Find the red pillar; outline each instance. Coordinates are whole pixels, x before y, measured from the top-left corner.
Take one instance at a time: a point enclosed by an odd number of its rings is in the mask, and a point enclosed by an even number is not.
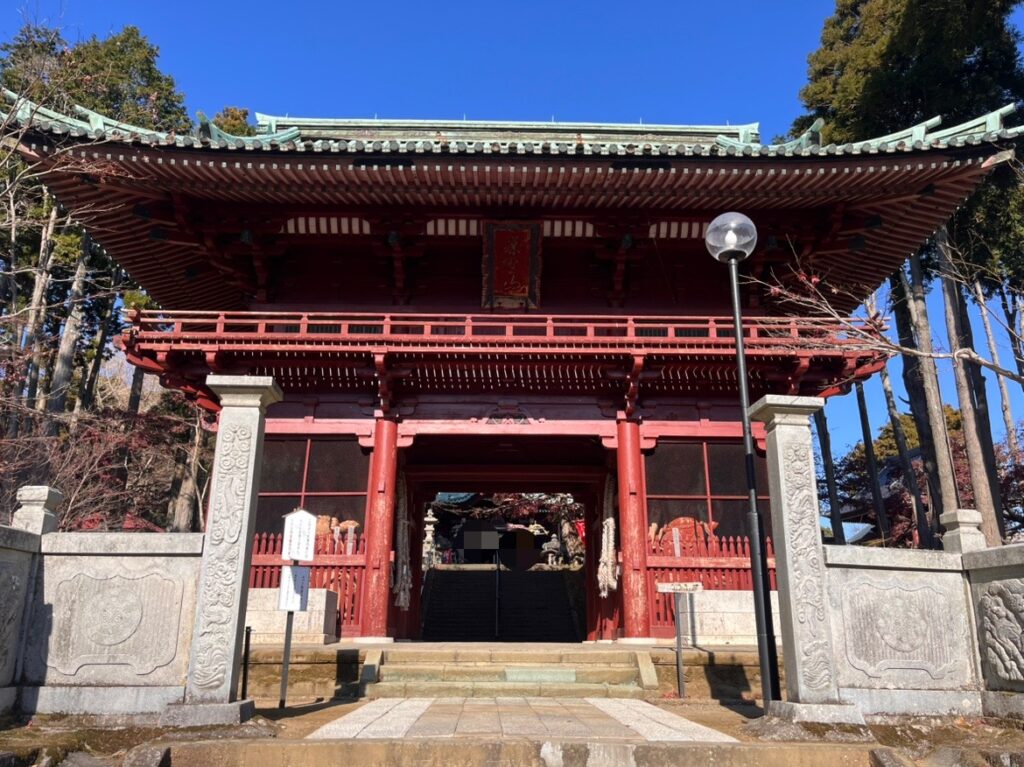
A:
[[[622,557],[622,590],[624,638],[645,638],[650,636],[650,620],[647,593],[646,552],[646,510],[639,426],[637,422],[620,418],[617,422],[617,460],[619,503],[619,534]]]
[[[388,630],[388,613],[390,578],[390,561],[393,539],[397,467],[397,422],[378,417],[374,432],[374,444],[369,476],[366,521],[366,573],[364,586],[361,633],[363,637],[386,637]]]

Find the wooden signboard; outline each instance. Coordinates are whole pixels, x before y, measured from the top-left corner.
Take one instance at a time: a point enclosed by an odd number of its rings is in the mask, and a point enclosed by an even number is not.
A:
[[[489,308],[538,308],[539,302],[541,263],[541,243],[542,229],[540,223],[500,222],[484,222],[483,285],[482,306]]]
[[[692,582],[678,582],[656,583],[657,593],[693,593],[703,591],[702,583],[697,580]]]
[[[683,605],[683,598],[685,594],[691,594],[703,591],[702,583],[698,581],[685,581],[683,582],[660,582],[656,584],[657,593],[669,593],[673,595],[676,630],[676,655],[677,689],[680,699],[685,698],[685,681],[683,665],[683,646],[684,624],[688,620]]]
[[[317,517],[303,509],[296,509],[283,517],[285,521],[281,557],[285,561],[313,561],[315,554],[316,525]]]
[[[279,590],[278,611],[303,612],[308,609],[308,599],[310,580],[310,568],[306,566],[294,566],[284,565],[282,569]]]

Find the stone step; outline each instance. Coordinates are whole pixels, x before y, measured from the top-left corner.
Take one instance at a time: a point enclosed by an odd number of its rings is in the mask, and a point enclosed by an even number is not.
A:
[[[459,648],[442,650],[390,649],[384,651],[384,664],[405,664],[490,663],[544,665],[548,664],[581,666],[590,664],[605,665],[618,665],[636,667],[635,652],[627,650],[553,650],[547,649],[517,650]]]
[[[417,664],[406,663],[400,664],[385,663],[380,669],[380,681],[482,681],[571,682],[609,684],[631,684],[637,681],[637,669],[635,665],[618,665],[612,666],[589,664],[579,666],[547,665],[511,665],[483,663]]]
[[[359,738],[310,740],[260,739],[252,738],[167,741],[161,747],[167,755],[164,763],[176,765],[258,765],[262,767],[336,767],[340,765],[445,765],[449,767],[475,767],[486,764],[516,765],[520,767],[546,767],[555,763],[568,767],[584,767],[597,764],[687,765],[713,764],[717,767],[805,767],[811,765],[831,765],[853,767],[901,763],[897,751],[872,744],[786,743],[718,743],[650,742],[626,743],[613,740],[572,743],[552,743],[547,739],[478,737],[454,739],[446,738]]]
[[[367,686],[366,695],[367,699],[405,697],[481,697],[486,698],[509,697],[559,697],[576,698],[599,697],[622,698],[644,698],[644,691],[636,685],[622,684],[573,683],[541,682],[537,683],[490,681],[383,681]]]

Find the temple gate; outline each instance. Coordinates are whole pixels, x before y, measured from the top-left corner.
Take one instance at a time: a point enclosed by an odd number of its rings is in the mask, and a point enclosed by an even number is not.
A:
[[[163,308],[134,312],[119,343],[131,362],[192,398],[218,420],[218,464],[234,495],[210,506],[188,691],[194,702],[230,697],[230,659],[248,586],[274,586],[280,516],[300,505],[324,519],[313,583],[339,593],[342,634],[376,641],[420,635],[418,547],[430,493],[470,490],[574,489],[587,501],[586,628],[589,639],[647,640],[672,626],[666,604],[655,595],[654,581],[699,578],[709,590],[749,585],[737,453],[741,437],[734,358],[736,333],[745,337],[752,399],[785,395],[807,416],[805,397],[833,397],[879,369],[885,359],[869,341],[878,324],[834,316],[792,316],[772,288],[811,279],[828,290],[837,312],[850,312],[951,214],[993,166],[1010,158],[1005,146],[1018,132],[1001,124],[1011,107],[941,131],[933,121],[863,143],[821,147],[817,126],[786,144],[762,144],[756,126],[679,126],[322,120],[262,116],[259,135],[237,138],[205,122],[196,136],[176,136],[124,125],[79,108],[73,118],[21,102],[11,118],[26,130],[22,149],[49,166],[50,190]],[[703,234],[712,217],[727,209],[741,209],[757,222],[760,246],[743,265],[743,327],[732,326],[726,272],[704,252]],[[780,587],[796,576],[783,468],[794,457],[771,453],[772,480],[759,488],[778,540]],[[835,706],[847,684],[859,696],[884,694],[849,682],[855,672],[814,662],[791,690],[795,702]],[[503,459],[506,444],[529,449],[566,439],[591,457],[579,467],[537,450],[537,462]],[[837,642],[838,625],[811,626],[783,615],[794,647]],[[230,539],[230,590],[216,590],[210,573],[220,542]],[[775,430],[797,426],[765,405],[769,428],[754,431],[762,456]],[[461,442],[476,447],[444,467],[423,457]],[[211,629],[206,599],[232,613]],[[210,665],[200,657],[213,629],[220,644]],[[614,561],[602,584],[595,566],[607,547]],[[826,565],[854,570],[849,558],[825,553]],[[409,593],[395,584],[408,574]]]

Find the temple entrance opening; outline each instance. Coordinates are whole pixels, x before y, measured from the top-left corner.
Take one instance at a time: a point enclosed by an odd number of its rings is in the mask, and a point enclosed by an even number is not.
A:
[[[476,436],[418,439],[407,453],[405,470],[416,520],[420,580],[420,638],[437,641],[580,642],[588,635],[588,581],[594,579],[594,528],[598,521],[608,456],[598,440],[581,437],[534,437]]]
[[[585,530],[585,508],[569,493],[499,493],[441,492],[428,505],[425,517],[422,560],[424,568],[422,638],[437,641],[517,641],[578,642],[584,638],[586,601],[584,596]]]

